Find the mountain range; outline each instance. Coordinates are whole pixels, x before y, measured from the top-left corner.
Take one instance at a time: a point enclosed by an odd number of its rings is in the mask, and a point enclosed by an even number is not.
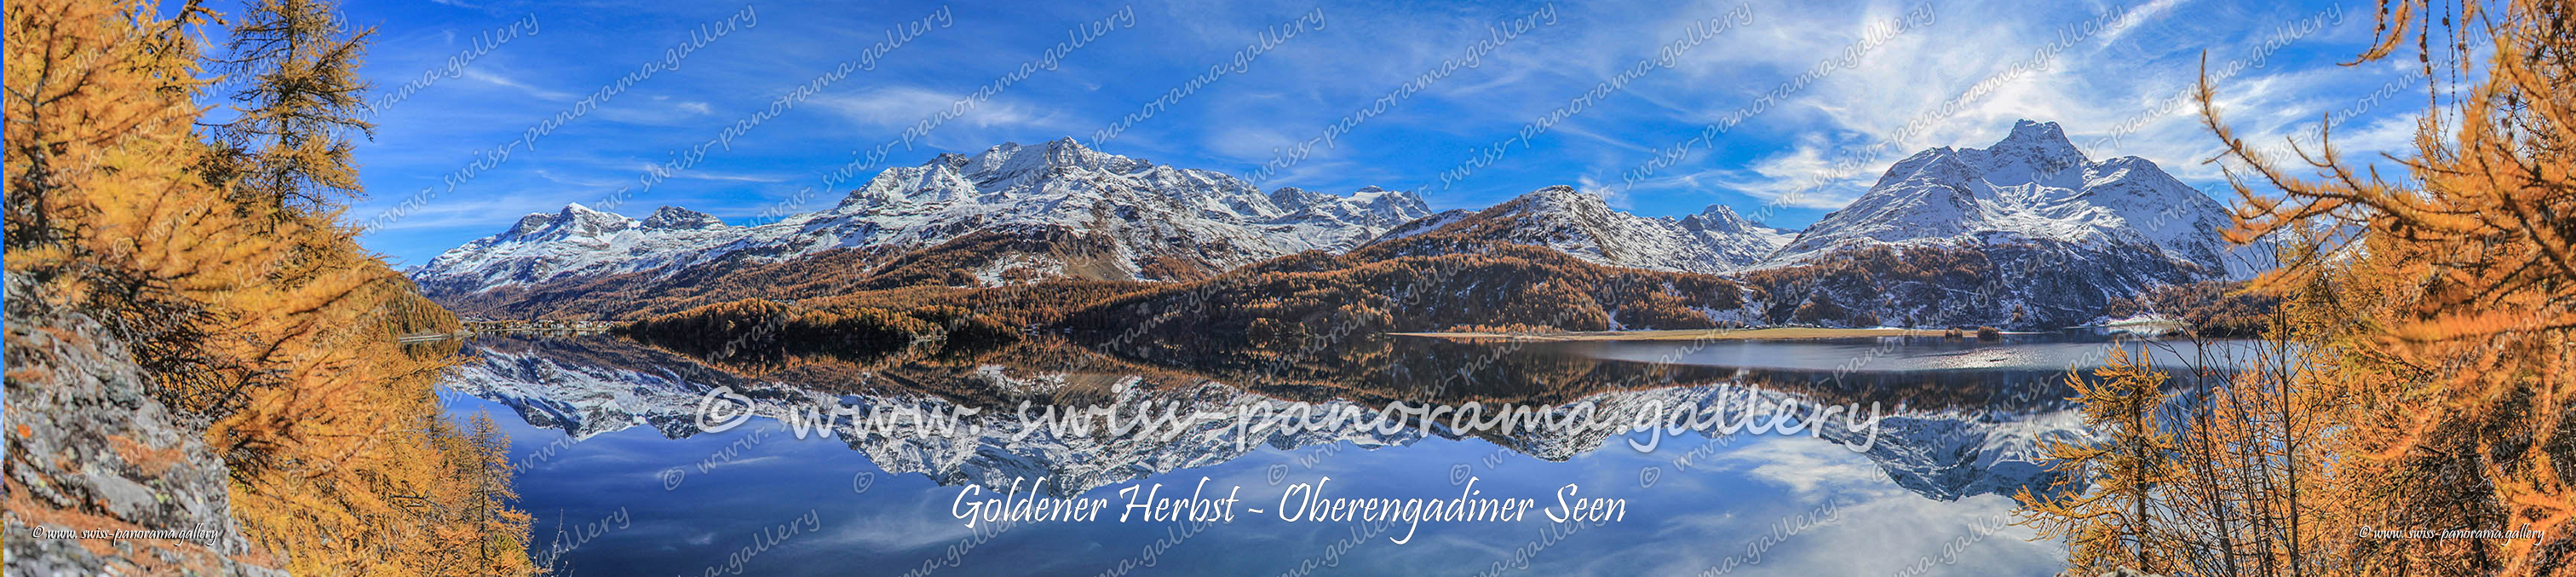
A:
[[[2229,263],[2226,242],[2216,233],[2231,223],[2226,207],[2175,179],[2148,160],[2131,155],[2094,162],[2073,146],[2056,123],[2018,122],[2006,138],[1985,149],[1933,148],[1894,163],[1866,193],[1846,207],[1827,215],[1769,257],[1774,264],[1790,264],[1860,245],[1975,245],[2041,240],[2106,250],[2137,246],[2151,247],[2178,264],[2201,268],[2200,274],[2253,273],[2247,262]]]
[[[642,221],[573,204],[555,213],[528,214],[508,230],[443,253],[410,274],[429,294],[458,294],[624,273],[657,271],[666,275],[738,254],[768,260],[791,260],[839,248],[895,249],[891,253],[930,249],[976,233],[1046,240],[1044,250],[1026,249],[983,259],[968,273],[986,285],[1057,276],[1161,281],[1193,277],[1304,250],[1348,250],[1390,228],[1430,214],[1424,202],[1410,194],[1366,188],[1342,197],[1286,187],[1267,193],[1222,172],[1176,168],[1088,149],[1069,138],[1034,146],[1003,144],[973,156],[943,154],[921,165],[886,170],[830,208],[755,226],[731,226],[707,214],[666,206]]]
[[[756,278],[763,284],[809,286],[826,279],[848,290],[910,286],[995,287],[1053,279],[1162,282],[1195,280],[1300,252],[1345,253],[1376,244],[1421,252],[1451,245],[1398,241],[1433,234],[1547,248],[1603,265],[1728,277],[1757,289],[1747,310],[1713,314],[1771,324],[2053,327],[2093,321],[2109,303],[2161,286],[2250,277],[2264,259],[2235,256],[2217,231],[2229,222],[2227,208],[2137,156],[2091,161],[2055,123],[2023,121],[1986,149],[1937,147],[1896,162],[1857,200],[1799,232],[1769,227],[1718,205],[1686,217],[1643,217],[1613,209],[1601,197],[1565,186],[1546,187],[1483,210],[1434,212],[1412,193],[1369,187],[1338,196],[1286,187],[1266,192],[1222,172],[1172,167],[1093,150],[1068,138],[1036,145],[1003,144],[971,156],[943,153],[918,166],[888,169],[829,208],[752,226],[735,226],[700,212],[665,206],[640,220],[577,205],[524,217],[507,230],[448,251],[409,273],[430,297],[468,314],[508,317],[617,317],[638,314],[611,304],[558,305],[615,287],[697,287]]]

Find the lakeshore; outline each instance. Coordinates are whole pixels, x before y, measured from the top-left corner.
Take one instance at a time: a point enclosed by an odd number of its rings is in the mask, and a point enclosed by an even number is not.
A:
[[[1494,340],[1540,342],[1565,341],[1624,342],[1647,341],[1768,340],[1809,340],[1888,337],[1940,337],[1952,332],[1944,330],[1883,327],[1868,328],[1767,327],[1760,328],[1656,330],[1540,333],[1464,332],[1415,332],[1387,333],[1392,336],[1438,338],[1462,341],[1490,341]],[[1965,331],[1973,339],[1974,331]]]

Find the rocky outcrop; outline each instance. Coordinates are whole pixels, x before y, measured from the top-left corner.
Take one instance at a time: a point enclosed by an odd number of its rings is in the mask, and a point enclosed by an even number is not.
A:
[[[12,278],[8,286],[6,336],[6,510],[0,517],[6,528],[7,574],[31,576],[169,574],[218,575],[285,575],[236,558],[250,549],[229,512],[227,466],[203,443],[201,430],[184,424],[149,394],[150,377],[131,361],[126,349],[95,321],[78,313],[39,310],[23,278]]]

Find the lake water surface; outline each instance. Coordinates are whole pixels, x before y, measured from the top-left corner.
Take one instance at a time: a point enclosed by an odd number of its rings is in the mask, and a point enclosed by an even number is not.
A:
[[[1588,402],[1611,408],[1711,401],[1758,383],[1771,398],[1882,407],[1874,441],[1852,435],[1683,433],[1637,449],[1651,434],[1317,433],[1243,438],[1215,427],[1163,438],[1006,433],[1030,426],[1013,413],[1014,399],[1226,407],[1268,399],[1344,404],[1348,398],[1403,398],[1416,382],[1271,383],[1239,388],[1181,370],[997,357],[928,366],[795,361],[748,367],[706,362],[611,337],[483,338],[466,345],[475,358],[443,388],[451,416],[491,413],[512,436],[521,506],[537,518],[533,549],[575,575],[2039,575],[2058,569],[2061,548],[2013,525],[2012,491],[2056,480],[2032,461],[2040,438],[2086,439],[2062,387],[2066,367],[2098,364],[2106,343],[2022,335],[2001,343],[1915,338],[1773,342],[1458,344],[1398,338],[1391,350],[1430,358],[1483,347],[1515,359],[1510,371],[1552,371],[1542,390],[1481,394],[1472,382],[1442,391],[1491,401]],[[1321,483],[1328,498],[1458,498],[1471,480],[1478,497],[1528,498],[1548,509],[1571,484],[1581,498],[1619,498],[1625,518],[1608,523],[1553,523],[1534,511],[1518,522],[1282,522],[1274,509],[1293,488]],[[980,408],[981,434],[873,433],[799,437],[766,416],[720,432],[705,432],[694,419],[709,389],[743,390],[762,408],[834,405],[870,410]],[[1093,521],[966,524],[953,513],[966,486],[981,485],[979,500],[1046,476],[1051,497],[1107,499],[1112,508]],[[1210,498],[1230,492],[1243,503],[1231,523],[1115,521],[1128,488],[1185,497],[1203,481]],[[2186,348],[2157,351],[2160,364],[2196,356]]]

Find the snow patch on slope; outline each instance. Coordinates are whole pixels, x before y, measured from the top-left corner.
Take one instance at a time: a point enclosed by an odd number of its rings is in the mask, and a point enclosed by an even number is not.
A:
[[[1986,149],[1933,148],[1893,164],[1869,191],[1848,206],[1825,216],[1770,257],[1762,267],[1794,265],[1835,251],[1865,246],[1927,244],[1972,246],[2030,240],[2065,242],[2084,248],[2106,249],[2127,245],[2153,246],[2166,258],[2202,268],[2211,277],[2245,278],[2267,267],[2260,249],[2245,249],[2235,256],[2217,232],[2231,223],[2225,206],[2170,176],[2146,159],[2130,156],[2094,161],[2073,146],[2057,123],[2018,121],[2007,137]]]
[[[1068,138],[1037,145],[1006,143],[974,155],[943,154],[921,165],[884,170],[831,208],[750,227],[729,226],[703,213],[667,206],[641,221],[572,204],[556,214],[530,214],[508,230],[448,251],[412,273],[415,279],[432,292],[478,292],[506,286],[647,270],[669,271],[739,253],[759,259],[789,259],[837,248],[874,247],[923,248],[979,230],[1031,230],[1056,227],[1107,239],[1122,258],[1113,265],[1129,276],[1144,273],[1146,260],[1164,256],[1220,270],[1305,250],[1345,251],[1431,211],[1413,194],[1370,187],[1341,196],[1288,188],[1267,193],[1220,171],[1176,168],[1092,150]]]

